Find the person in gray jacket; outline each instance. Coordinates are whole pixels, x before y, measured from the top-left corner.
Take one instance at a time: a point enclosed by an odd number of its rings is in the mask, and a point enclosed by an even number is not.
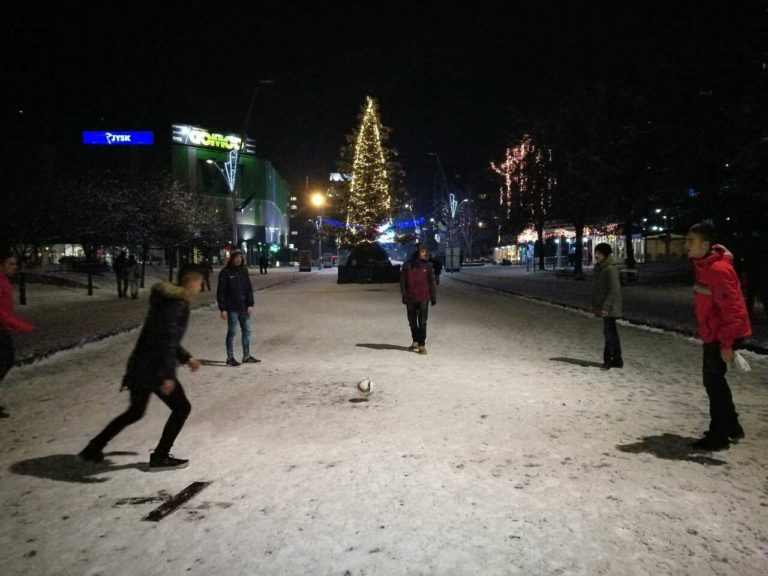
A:
[[[622,298],[619,271],[612,257],[612,247],[606,243],[600,243],[595,248],[595,290],[593,300],[593,308],[596,316],[603,318],[604,335],[605,341],[603,363],[600,369],[623,368],[623,361],[620,338],[618,332],[616,322],[622,315]]]

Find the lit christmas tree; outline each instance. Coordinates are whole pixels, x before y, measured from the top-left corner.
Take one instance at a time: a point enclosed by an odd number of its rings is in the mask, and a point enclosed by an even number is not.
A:
[[[388,160],[392,151],[385,149],[381,141],[387,137],[381,123],[376,102],[372,97],[367,97],[359,127],[353,137],[351,170],[346,205],[347,240],[353,244],[363,241],[374,241],[379,235],[378,228],[391,219],[392,193],[390,166]]]

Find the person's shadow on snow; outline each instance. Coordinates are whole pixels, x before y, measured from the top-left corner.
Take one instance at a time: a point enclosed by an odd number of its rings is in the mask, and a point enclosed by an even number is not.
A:
[[[583,367],[595,367],[599,368],[602,367],[602,363],[592,361],[572,358],[564,357],[553,357],[548,360],[576,365]]]
[[[105,454],[106,459],[101,463],[94,463],[84,462],[76,454],[56,454],[42,457],[23,460],[10,466],[9,470],[15,474],[37,477],[66,482],[85,483],[97,483],[106,482],[109,478],[96,477],[108,472],[130,469],[146,470],[147,466],[146,462],[137,462],[119,465],[115,464],[109,460],[109,456],[136,455],[136,452],[110,452]]]
[[[378,350],[390,350],[409,351],[407,352],[413,351],[408,347],[402,346],[389,344],[371,343],[358,343],[355,347],[361,347],[373,349]]]
[[[689,445],[698,438],[685,437],[674,434],[666,433],[660,435],[643,437],[642,441],[630,444],[619,445],[615,447],[620,451],[633,454],[648,453],[662,459],[686,461],[712,466],[719,466],[727,464],[727,462],[698,453]]]

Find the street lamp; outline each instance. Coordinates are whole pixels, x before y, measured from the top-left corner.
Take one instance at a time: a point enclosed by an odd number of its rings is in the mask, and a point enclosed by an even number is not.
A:
[[[233,249],[237,249],[238,243],[237,216],[238,209],[236,191],[237,175],[241,151],[245,151],[246,147],[248,125],[256,98],[261,85],[274,84],[275,80],[258,80],[255,87],[244,122],[240,147],[240,149],[236,149],[229,152],[229,161],[225,163],[224,169],[212,159],[208,159],[206,162],[213,165],[217,168],[224,178],[230,191],[230,195],[232,199],[233,207],[232,239]]]
[[[322,253],[322,238],[321,231],[323,224],[323,215],[327,197],[328,191],[324,194],[320,192],[316,192],[311,195],[311,203],[316,207],[320,208],[319,225],[315,222],[318,238],[318,257],[319,269],[322,270],[324,265]]]
[[[414,228],[414,234],[418,239],[421,243],[421,230],[418,228],[413,210],[413,206],[412,202],[404,204],[404,208],[408,209],[410,213],[412,219],[412,223]]]
[[[450,252],[446,251],[446,271],[451,271],[453,263],[453,254],[452,233],[454,214],[456,209],[452,202],[456,201],[450,197],[448,182],[441,162],[438,154],[430,151],[427,155],[434,156],[439,167],[443,182],[446,196],[449,202],[449,213],[450,217],[447,238],[448,249],[450,249]]]
[[[205,163],[215,166],[221,174],[225,181],[229,190],[233,208],[232,213],[233,217],[232,224],[232,238],[233,250],[237,248],[238,237],[237,228],[237,214],[238,210],[235,189],[236,182],[234,177],[227,176],[230,174],[234,174],[234,172],[230,171],[230,163],[226,163],[228,169],[227,173],[218,163],[211,159],[207,159]],[[236,165],[232,169],[236,171],[237,167]]]

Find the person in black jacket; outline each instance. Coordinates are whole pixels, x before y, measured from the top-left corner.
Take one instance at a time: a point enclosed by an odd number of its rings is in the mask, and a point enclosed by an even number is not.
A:
[[[160,282],[152,288],[149,311],[136,345],[129,359],[121,390],[127,388],[130,392],[130,406],[127,411],[116,418],[79,453],[80,458],[89,462],[100,462],[104,460],[103,448],[126,427],[142,418],[151,395],[156,394],[172,411],[166,423],[160,440],[150,458],[149,467],[152,471],[182,468],[187,466],[188,460],[175,458],[169,453],[191,410],[191,406],[176,375],[176,363],[187,364],[192,372],[199,370],[200,363],[180,345],[187,327],[190,311],[190,304],[200,291],[203,274],[194,265],[180,270],[178,286]]]
[[[251,329],[250,317],[254,304],[254,295],[248,270],[244,263],[242,251],[234,250],[229,261],[220,273],[217,290],[217,297],[218,305],[222,319],[228,321],[228,329],[226,338],[227,366],[240,366],[239,362],[235,359],[233,343],[239,324],[242,333],[243,363],[259,363],[259,360],[250,355],[249,349]]]
[[[115,260],[113,267],[116,276],[118,295],[119,299],[128,298],[128,283],[127,264],[128,266],[127,256],[125,251],[121,251],[117,258]]]
[[[442,271],[442,263],[437,254],[433,254],[428,260],[432,265],[434,273],[436,286],[440,284],[440,275]]]

